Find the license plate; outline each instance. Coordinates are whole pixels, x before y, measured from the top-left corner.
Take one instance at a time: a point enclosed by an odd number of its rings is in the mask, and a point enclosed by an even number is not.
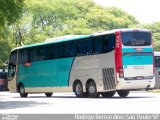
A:
[[[139,80],[143,79],[143,77],[141,76],[137,76],[136,79]]]

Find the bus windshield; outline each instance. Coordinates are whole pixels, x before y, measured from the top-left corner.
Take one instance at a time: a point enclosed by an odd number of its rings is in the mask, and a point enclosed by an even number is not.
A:
[[[139,32],[141,31],[134,32],[130,31],[128,32],[123,32],[121,33],[122,41],[123,45],[126,46],[147,46],[151,45],[151,34],[148,32]]]

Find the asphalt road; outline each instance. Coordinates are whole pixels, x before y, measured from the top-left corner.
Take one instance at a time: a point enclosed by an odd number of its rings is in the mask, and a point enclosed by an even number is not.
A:
[[[85,113],[90,114],[100,114],[117,113],[115,114],[121,113],[119,114],[134,113],[143,114],[143,113],[147,114],[152,113],[152,114],[156,113],[160,113],[160,93],[154,93],[142,91],[138,92],[137,91],[135,92],[131,92],[127,98],[120,98],[117,94],[112,98],[101,98],[103,97],[91,99],[92,98],[76,98],[74,94],[75,93],[54,93],[52,97],[51,98],[47,98],[44,94],[29,94],[28,98],[20,98],[19,93],[0,92],[0,112],[1,114],[5,113],[16,114],[21,114],[25,113],[30,114],[38,114],[45,113],[43,114],[50,113],[48,114],[55,113],[53,114],[61,113],[69,114],[67,113],[81,114]]]

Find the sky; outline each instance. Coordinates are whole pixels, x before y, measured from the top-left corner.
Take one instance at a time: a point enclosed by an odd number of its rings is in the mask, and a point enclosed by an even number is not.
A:
[[[94,0],[96,3],[105,7],[108,7],[115,6],[122,9],[123,10],[136,17],[136,18],[140,23],[144,24],[148,24],[159,21],[160,23],[160,0]]]

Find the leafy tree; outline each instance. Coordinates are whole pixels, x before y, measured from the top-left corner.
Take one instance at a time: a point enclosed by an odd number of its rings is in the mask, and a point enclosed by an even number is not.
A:
[[[10,45],[9,44],[7,41],[0,41],[0,52],[1,50],[0,59],[1,57],[0,62],[0,66],[2,66],[5,61],[9,58],[9,52],[11,49]]]
[[[12,44],[11,45],[11,41],[13,42],[10,37],[11,37],[11,31],[9,31],[9,25],[13,24],[14,23],[22,16],[23,12],[24,0],[0,0],[0,52],[1,50],[0,55],[0,66],[2,66],[2,63],[8,59]]]
[[[6,53],[2,53],[0,56],[1,61],[5,61],[9,55],[9,50],[14,47],[24,44],[30,44],[39,42],[43,42],[47,38],[71,34],[90,34],[94,32],[108,30],[118,28],[127,28],[139,24],[135,17],[120,9],[115,7],[105,8],[95,4],[92,0],[28,0],[24,2],[23,0],[0,0],[0,5],[4,5],[0,10],[0,15],[4,16],[4,18],[0,24],[0,26],[3,26],[3,31],[0,33],[3,39],[0,39],[1,44],[9,45]],[[0,46],[2,50],[5,49],[4,46]],[[5,9],[6,8],[9,10],[4,11],[1,9]],[[15,14],[12,16],[13,12]],[[11,8],[8,7],[11,6]]]
[[[9,24],[13,23],[18,19],[19,19],[22,14],[23,7],[24,3],[24,0],[0,0],[0,27],[2,28],[5,24]]]
[[[60,0],[62,1],[56,0],[48,0],[44,1],[42,0],[41,2],[36,0],[32,1],[32,0],[31,1],[32,4],[28,4],[31,11],[33,17],[32,26],[32,30],[34,30],[38,31],[34,35],[33,39],[37,39],[38,38],[41,43],[45,38],[46,37],[51,37],[68,34],[89,34],[93,32],[118,28],[127,28],[134,25],[138,23],[138,22],[135,18],[124,11],[115,7],[108,8],[104,8],[95,4],[92,0],[80,0],[82,1],[76,0]],[[40,35],[42,39],[40,40]],[[37,40],[32,40],[35,41],[39,41]]]
[[[152,31],[152,38],[154,43],[154,47],[156,51],[160,51],[160,22],[154,22],[156,23],[142,25],[141,27],[143,28],[150,29],[148,30]]]

